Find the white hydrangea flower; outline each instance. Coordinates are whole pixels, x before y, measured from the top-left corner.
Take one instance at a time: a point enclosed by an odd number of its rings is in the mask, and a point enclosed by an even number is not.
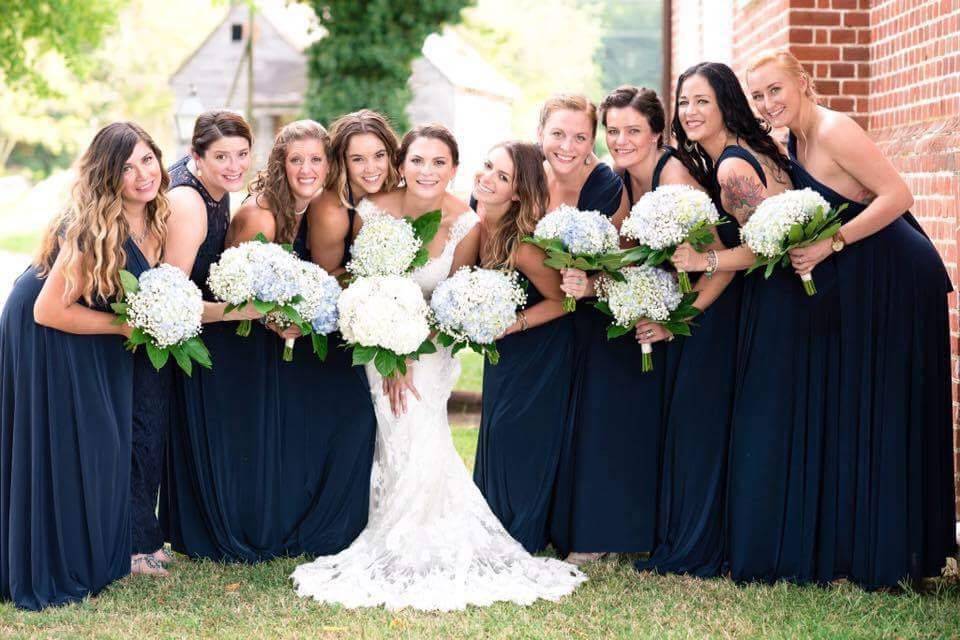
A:
[[[162,264],[139,275],[139,291],[126,294],[127,322],[131,327],[140,329],[149,336],[155,346],[162,349],[182,343],[198,335],[202,327],[203,300],[200,289],[178,268],[168,264]]]
[[[342,289],[336,279],[315,263],[299,260],[297,266],[298,290],[302,299],[291,305],[318,335],[327,335],[337,328],[337,302]],[[283,313],[274,311],[268,314],[268,320],[282,327],[290,326],[290,321]]]
[[[537,224],[533,236],[542,239],[559,239],[572,255],[598,255],[620,249],[617,230],[607,217],[597,211],[582,211],[574,207],[564,204],[546,215]]]
[[[347,265],[347,270],[352,274],[359,277],[389,275],[401,275],[407,271],[422,246],[422,242],[417,236],[411,223],[407,220],[395,218],[382,212],[364,217],[362,228],[351,246],[351,259]]]
[[[431,297],[430,305],[435,322],[440,331],[452,337],[459,342],[471,341],[480,344],[490,344],[515,321],[517,308],[526,302],[526,295],[519,283],[517,273],[496,270],[462,267],[454,274],[437,285]]]
[[[244,243],[239,246],[226,249],[221,255],[218,261],[211,265],[207,281],[208,285],[215,298],[233,305],[238,305],[249,300],[253,297],[252,273],[249,262],[249,252],[253,243]]]
[[[346,342],[368,347],[380,347],[401,355],[414,353],[429,336],[430,328],[428,320],[429,310],[420,288],[411,278],[397,275],[359,277],[341,294],[337,305],[339,314],[338,326]]]
[[[647,265],[624,267],[620,272],[625,278],[625,282],[619,282],[609,278],[600,278],[598,295],[599,299],[607,303],[617,324],[621,326],[631,326],[642,318],[657,322],[667,322],[672,312],[677,309],[683,298],[674,276],[663,269]]]
[[[719,223],[719,214],[713,200],[705,193],[686,185],[664,185],[651,192],[646,193],[632,208],[629,215],[621,227],[621,236],[636,240],[641,244],[656,250],[678,245],[684,242],[692,230],[702,225],[711,226]]]
[[[741,229],[741,239],[756,255],[770,258],[783,253],[784,243],[792,226],[798,223],[805,224],[811,220],[819,206],[826,211],[830,209],[829,204],[820,194],[809,188],[800,190],[791,190],[768,198],[762,201]]]

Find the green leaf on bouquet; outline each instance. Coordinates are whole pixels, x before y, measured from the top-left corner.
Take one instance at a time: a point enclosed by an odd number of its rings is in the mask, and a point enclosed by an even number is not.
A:
[[[427,246],[422,246],[415,255],[414,259],[412,261],[410,266],[410,270],[412,270],[421,267],[427,263],[429,259],[429,252]]]
[[[606,333],[608,340],[614,339],[622,336],[630,332],[633,327],[627,327],[620,325],[612,325],[607,328]]]
[[[839,230],[842,224],[839,220],[828,226],[818,233],[811,244],[822,239],[828,238],[832,238]]]
[[[604,314],[608,316],[614,316],[607,302],[598,300],[592,304],[597,310]]]
[[[419,346],[416,352],[417,355],[425,355],[435,353],[438,351],[434,343],[428,338]],[[449,346],[448,344],[443,346]]]
[[[500,359],[500,355],[498,350],[495,344],[491,344],[485,346],[483,350],[487,358],[487,361],[492,365],[497,365]]]
[[[685,322],[667,322],[662,324],[663,327],[675,335],[684,336],[688,337],[692,335],[690,325]]]
[[[456,342],[455,338],[446,333],[438,333],[436,338],[438,343],[443,347],[448,347],[452,346]]]
[[[269,242],[266,237],[262,232],[258,232],[254,238],[255,241],[266,244],[269,243]]]
[[[173,356],[176,362],[188,377],[192,377],[192,362],[190,357],[178,346],[173,346],[169,348],[169,353]]]
[[[253,299],[252,303],[255,309],[262,314],[266,314],[274,310],[278,306],[275,302],[270,302]]]
[[[425,247],[433,240],[440,228],[442,219],[442,213],[439,209],[424,214],[411,221],[415,233]]]
[[[458,342],[453,346],[452,351],[452,355],[455,355],[468,346],[466,344],[462,342]]]
[[[240,307],[240,305],[228,304],[225,306],[224,311],[224,315]]]
[[[795,223],[797,224],[792,225],[789,231],[788,236],[788,244],[791,245],[795,244],[803,240],[804,236],[804,227],[799,223]]]
[[[284,305],[279,309],[283,316],[287,318],[291,323],[299,326],[305,324],[303,319],[299,312],[293,307],[289,305]],[[304,332],[305,335],[310,332]]]
[[[778,261],[772,261],[767,263],[764,273],[764,278],[768,280],[774,271]]]
[[[407,365],[404,357],[398,357],[397,360],[396,372],[402,375],[406,375],[407,371]]]
[[[744,273],[749,274],[754,271],[764,266],[765,262],[761,259],[758,258],[756,262],[748,267]]]
[[[398,357],[390,351],[385,349],[378,349],[374,361],[375,366],[377,370],[384,378],[392,376],[394,372],[398,369],[397,363]]]
[[[699,252],[702,252],[707,246],[713,242],[714,238],[714,234],[709,226],[702,226],[702,227],[695,229],[689,234],[687,239],[693,248]]]
[[[617,282],[626,282],[626,278],[623,274],[618,271],[605,271],[606,276],[613,280]]]
[[[293,245],[289,243],[283,243],[279,245],[282,249],[288,253],[292,253],[294,252],[293,247]]]
[[[322,361],[325,361],[328,351],[328,337],[325,335],[321,335],[314,332],[311,336],[312,345],[314,354]]]
[[[615,272],[627,265],[624,259],[625,251],[618,250],[613,252],[602,254],[595,257],[595,262],[600,268],[608,273]]]
[[[210,354],[205,345],[199,337],[193,337],[183,343],[182,348],[189,357],[205,368],[212,369],[212,363]]]
[[[140,328],[134,328],[130,337],[129,342],[134,345],[138,345],[145,344],[149,342],[149,338],[145,332]]]
[[[621,260],[621,267],[641,263],[646,261],[651,251],[648,246],[643,245],[630,248],[622,251],[620,256]]]
[[[370,362],[377,356],[378,348],[374,346],[367,346],[357,345],[353,348],[352,361],[352,365],[364,365]]]
[[[823,210],[822,206],[820,206],[805,226],[804,229],[804,234],[805,238],[809,238],[815,235],[817,231],[822,225],[824,221]]]
[[[572,266],[583,271],[592,271],[597,269],[597,266],[595,262],[588,258],[583,256],[578,256],[573,258]]]
[[[120,276],[122,288],[127,295],[139,292],[139,283],[137,277],[127,270],[120,270]]]
[[[153,343],[148,341],[146,344],[147,353],[149,358],[155,369],[159,371],[164,366],[168,360],[170,355],[168,350],[157,348]]]
[[[128,304],[123,302],[113,302],[110,306],[115,313],[119,315],[126,315],[128,308]]]
[[[570,265],[566,259],[559,257],[555,255],[548,255],[550,256],[543,261],[543,265],[548,267],[552,269],[558,270],[566,268]]]

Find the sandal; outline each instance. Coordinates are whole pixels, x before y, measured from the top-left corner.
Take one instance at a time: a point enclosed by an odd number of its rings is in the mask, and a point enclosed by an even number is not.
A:
[[[176,562],[175,556],[165,548],[162,547],[151,554],[145,554],[164,565],[170,564]]]
[[[138,555],[131,558],[131,574],[160,576],[163,577],[169,576],[169,572],[164,568],[162,564],[151,555]]]

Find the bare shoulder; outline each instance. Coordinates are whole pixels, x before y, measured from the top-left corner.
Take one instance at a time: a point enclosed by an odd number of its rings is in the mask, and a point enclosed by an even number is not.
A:
[[[874,146],[873,143],[858,123],[848,115],[827,109],[821,108],[822,117],[817,134],[817,143],[832,154],[836,152],[849,152],[853,148],[861,148],[866,145]]]
[[[170,206],[172,214],[188,218],[192,218],[196,216],[202,216],[205,220],[206,214],[206,206],[201,196],[195,189],[185,186],[178,186],[168,191],[167,196]]]
[[[336,193],[332,191],[324,191],[312,200],[308,209],[308,216],[312,224],[326,224],[333,220],[346,216],[347,209],[340,200]]]
[[[383,192],[370,195],[365,197],[372,203],[379,208],[388,211],[392,211],[399,210],[401,204],[404,191],[403,189],[396,189],[389,192]]]
[[[519,243],[516,249],[516,262],[521,271],[525,271],[529,269],[534,269],[541,267],[546,255],[540,248],[532,244],[525,243]]]
[[[672,184],[677,185],[679,184],[691,186],[702,190],[703,188],[689,172],[680,160],[676,157],[672,157],[666,162],[660,175],[660,185]]]
[[[448,216],[452,219],[458,219],[460,215],[469,210],[470,210],[469,204],[452,194],[449,193],[445,194],[441,207],[443,215],[446,217]]]

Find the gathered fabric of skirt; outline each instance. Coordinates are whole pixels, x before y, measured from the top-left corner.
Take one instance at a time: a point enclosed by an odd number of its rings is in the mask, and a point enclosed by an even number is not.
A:
[[[371,483],[370,509],[367,527],[346,550],[297,567],[292,576],[298,595],[349,607],[380,606],[444,611],[464,609],[468,605],[485,606],[501,600],[527,605],[539,598],[556,600],[573,591],[586,577],[573,566],[555,559],[533,557],[504,529],[473,482],[453,444],[447,416],[447,401],[460,372],[460,364],[446,347],[413,363],[413,383],[423,400],[407,395],[407,412],[395,417],[383,389],[382,378],[373,365],[366,366],[377,419],[376,443]],[[449,273],[456,245],[480,219],[470,210],[460,215],[440,256],[432,259],[412,275],[427,297]],[[364,218],[379,212],[366,200],[357,209]]]

